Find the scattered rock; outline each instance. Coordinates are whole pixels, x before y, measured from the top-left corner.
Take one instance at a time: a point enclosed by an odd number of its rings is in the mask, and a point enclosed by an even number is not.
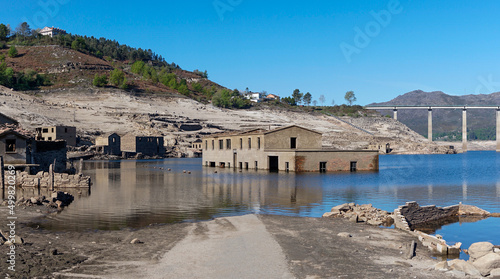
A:
[[[338,233],[337,236],[344,237],[344,238],[348,238],[352,237],[352,235],[346,232],[340,232],[342,233]]]
[[[473,262],[473,265],[480,271],[481,275],[485,276],[489,275],[492,270],[500,268],[500,255],[496,253],[489,253],[484,256],[477,259]]]
[[[56,249],[50,249],[50,255],[58,255],[58,250]]]
[[[336,214],[332,212],[327,212],[325,213],[324,213],[322,217],[326,217],[324,218],[330,217]]]
[[[488,242],[476,242],[478,243],[474,243],[469,247],[468,252],[471,259],[473,261],[489,253],[493,252],[493,244]]]
[[[332,207],[331,212],[324,213],[324,217],[342,217],[348,219],[353,222],[364,222],[371,225],[378,226],[385,224],[390,225],[393,220],[390,213],[386,211],[375,208],[370,204],[361,205],[357,205],[353,203],[346,204],[348,203]]]
[[[464,272],[466,274],[473,276],[481,276],[481,274],[479,270],[473,265],[469,262],[467,262],[463,260],[456,259],[448,262],[449,267],[453,270],[456,270]]]
[[[15,244],[18,244],[19,245],[24,243],[24,239],[19,236],[16,235],[15,238]]]

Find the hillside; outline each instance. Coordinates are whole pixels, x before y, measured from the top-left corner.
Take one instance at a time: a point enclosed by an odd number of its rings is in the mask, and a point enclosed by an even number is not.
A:
[[[238,110],[219,108],[210,104],[209,99],[214,91],[225,88],[212,82],[198,72],[189,72],[170,65],[158,67],[154,66],[154,62],[145,63],[147,70],[143,75],[135,73],[132,61],[111,59],[107,57],[101,58],[88,53],[57,45],[37,45],[33,46],[17,46],[18,55],[12,58],[7,56],[4,63],[18,72],[26,72],[29,68],[50,78],[51,83],[35,90],[23,91],[14,91],[8,88],[0,87],[0,112],[17,119],[25,129],[32,130],[36,127],[44,125],[67,125],[76,126],[83,143],[90,145],[97,135],[111,132],[126,133],[130,132],[143,135],[164,135],[172,155],[192,155],[191,143],[203,135],[225,131],[238,131],[253,128],[274,128],[294,124],[312,128],[324,134],[323,145],[339,149],[367,148],[371,144],[383,144],[390,143],[396,153],[446,153],[448,148],[431,143],[399,122],[383,117],[373,117],[353,107],[348,108],[336,107],[342,111],[339,115],[347,114],[358,118],[326,116],[321,108],[291,106],[273,102]],[[114,68],[123,72],[131,87],[125,90],[109,85],[100,88],[91,84],[95,75],[109,75]],[[158,70],[158,75],[175,77],[167,85],[150,77]],[[177,85],[185,84],[188,90],[181,93]],[[202,89],[193,87],[197,84],[201,85]],[[1,50],[0,55],[5,54],[7,50]]]
[[[13,58],[7,56],[8,49],[0,50],[0,55],[6,55],[5,62],[7,67],[11,67],[17,72],[24,72],[30,69],[47,76],[51,84],[47,86],[43,86],[39,89],[74,88],[82,87],[87,88],[92,87],[92,82],[96,74],[101,75],[108,75],[113,69],[117,68],[123,70],[127,79],[132,85],[129,91],[136,94],[146,93],[173,94],[183,95],[178,90],[170,88],[159,82],[153,82],[144,78],[140,75],[134,74],[130,71],[131,64],[128,61],[108,60],[103,59],[65,47],[54,45],[47,45],[45,46],[16,46],[19,54]],[[198,82],[205,88],[210,88],[214,85],[217,89],[223,87],[197,74],[177,68],[172,68],[171,72],[176,75],[178,81],[186,80],[189,90],[189,94],[184,94],[195,98],[200,97],[198,93],[194,91],[191,85],[194,82]]]
[[[456,96],[448,95],[440,91],[430,92],[425,92],[420,90],[416,90],[399,96],[388,102],[374,103],[369,105],[441,105],[445,106],[454,105],[500,105],[500,92],[490,94],[472,95]],[[468,111],[467,118],[469,133],[469,139],[474,140],[478,139],[487,140],[495,140],[496,119],[494,110],[485,110],[475,109]],[[451,137],[456,135],[456,140],[461,140],[461,126],[462,112],[460,109],[454,110],[435,109],[433,112],[433,133],[434,139],[442,139],[446,136]],[[400,110],[398,113],[398,120],[406,125],[410,128],[422,135],[427,136],[427,111],[423,110]],[[387,111],[380,110],[382,115],[392,115],[392,111]]]

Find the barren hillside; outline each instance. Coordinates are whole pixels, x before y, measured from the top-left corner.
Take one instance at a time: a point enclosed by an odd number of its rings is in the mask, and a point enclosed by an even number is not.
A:
[[[448,149],[431,143],[402,124],[389,118],[377,117],[343,118],[343,121],[326,115],[305,113],[274,109],[250,110],[232,110],[216,108],[210,104],[206,105],[188,98],[159,95],[143,96],[134,96],[129,92],[113,89],[86,89],[78,88],[46,90],[27,94],[0,87],[0,112],[19,120],[23,127],[31,130],[40,125],[72,125],[77,127],[78,134],[84,138],[92,139],[98,134],[110,132],[126,133],[131,132],[147,135],[163,135],[166,139],[166,143],[180,153],[190,154],[189,144],[204,134],[233,130],[243,130],[256,127],[270,128],[295,124],[314,129],[324,134],[323,145],[340,149],[367,148],[370,143],[390,143],[397,153],[444,153]],[[358,129],[347,122],[362,128]]]

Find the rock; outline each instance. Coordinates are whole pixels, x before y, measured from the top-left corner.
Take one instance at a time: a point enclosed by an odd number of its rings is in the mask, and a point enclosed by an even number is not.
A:
[[[493,252],[493,244],[488,242],[476,242],[478,243],[474,243],[468,248],[469,255],[472,261],[474,261],[479,258],[489,253]]]
[[[55,204],[56,204],[58,208],[64,207],[63,206],[63,202],[59,200],[56,200]]]
[[[322,217],[326,218],[331,217],[333,217],[337,215],[336,213],[331,212],[327,212],[325,213],[324,213]]]
[[[37,204],[38,201],[37,198],[33,197],[31,199],[30,197],[30,202],[33,204]]]
[[[58,255],[58,250],[56,249],[50,249],[50,255]]]
[[[438,263],[433,267],[437,270],[448,270],[448,263],[447,261],[443,261]]]
[[[345,212],[350,210],[352,208],[348,205],[350,204],[344,204],[336,206],[331,209],[331,212]]]
[[[16,235],[14,239],[15,239],[15,244],[19,244],[19,245],[24,243],[24,239]]]
[[[479,270],[469,262],[467,262],[463,260],[456,259],[448,262],[449,267],[453,270],[456,270],[461,271],[469,275],[474,276],[481,276],[481,274]]]
[[[142,242],[137,238],[136,238],[134,239],[129,243],[134,244],[140,244],[144,242]]]
[[[473,265],[480,271],[481,275],[486,276],[490,274],[491,270],[495,269],[500,268],[500,255],[492,252],[492,253],[487,254],[484,256],[477,259],[473,262]]]
[[[492,250],[496,253],[500,253],[500,248],[496,248],[496,247]]]
[[[368,219],[367,224],[375,226],[379,226],[382,225],[383,222],[379,220],[369,220]]]
[[[340,232],[342,233],[338,233],[337,236],[344,237],[344,238],[348,238],[352,237],[352,235],[346,232]]]
[[[490,276],[489,274],[488,278],[500,279],[500,268],[495,268],[497,269],[494,269],[490,271]]]
[[[352,223],[357,223],[358,221],[358,216],[357,214],[353,214],[349,219],[349,221],[354,222]]]
[[[466,275],[465,272],[456,270],[452,270],[445,273],[446,274],[456,278],[465,278]]]

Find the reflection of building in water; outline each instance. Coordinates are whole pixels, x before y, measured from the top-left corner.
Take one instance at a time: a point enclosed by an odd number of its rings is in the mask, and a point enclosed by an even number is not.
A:
[[[467,183],[464,181],[462,185],[462,194],[464,202],[466,199],[467,201]]]
[[[240,204],[255,208],[266,207],[297,207],[317,203],[321,203],[323,196],[322,187],[309,187],[298,184],[297,179],[295,175],[282,175],[276,174],[272,175],[259,173],[254,174],[246,173],[237,174],[231,171],[221,171],[212,178],[204,181],[203,192],[207,197],[214,200],[229,201],[234,204]],[[211,170],[203,169],[207,176],[211,176],[207,173]]]

